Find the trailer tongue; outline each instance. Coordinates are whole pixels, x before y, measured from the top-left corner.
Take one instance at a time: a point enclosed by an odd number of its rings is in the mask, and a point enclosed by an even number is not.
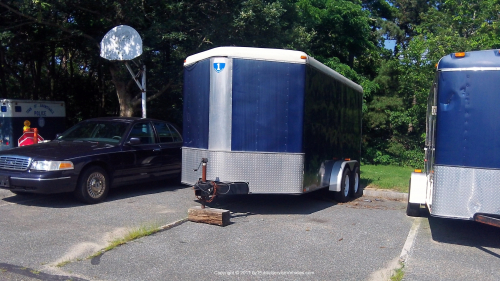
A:
[[[206,174],[208,159],[203,157],[199,165],[202,165],[202,178],[192,187],[195,191],[195,195],[200,201],[202,205],[202,208],[205,208],[205,204],[213,201],[217,195],[224,195],[245,194],[249,194],[249,188],[248,183],[242,182],[229,182],[211,181],[207,181]]]

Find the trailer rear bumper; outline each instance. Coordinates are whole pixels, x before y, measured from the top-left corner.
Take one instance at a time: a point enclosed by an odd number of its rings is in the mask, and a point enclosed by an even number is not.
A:
[[[490,216],[500,216],[500,191],[498,187],[498,182],[500,182],[500,170],[496,169],[490,169],[467,167],[436,165],[435,169],[434,184],[432,198],[432,207],[430,210],[431,215],[435,216],[471,220],[475,220],[475,214],[487,214]]]
[[[500,227],[500,217],[499,215],[495,215],[487,214],[476,213],[474,216],[474,221],[479,222],[485,224],[492,225],[490,226]]]

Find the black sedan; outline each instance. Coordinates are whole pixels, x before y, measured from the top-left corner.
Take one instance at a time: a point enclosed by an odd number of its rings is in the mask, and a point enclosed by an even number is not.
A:
[[[87,203],[97,203],[103,201],[107,195],[111,187],[117,187],[122,185],[171,178],[180,178],[182,138],[177,129],[170,123],[158,120],[145,118],[106,117],[86,120],[79,123],[58,136],[55,140],[49,142],[15,148],[0,152],[0,188],[7,189],[17,194],[22,193],[50,193],[73,192],[80,201]]]

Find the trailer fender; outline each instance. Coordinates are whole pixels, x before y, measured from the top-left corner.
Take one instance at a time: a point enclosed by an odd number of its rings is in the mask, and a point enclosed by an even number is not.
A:
[[[351,171],[353,170],[358,161],[354,160],[349,160],[351,161],[337,161],[333,164],[330,176],[329,186],[329,190],[331,191],[338,192],[341,190],[341,182],[344,169],[348,169],[347,168]]]
[[[409,203],[412,203],[425,204],[426,199],[427,181],[427,177],[425,173],[422,173],[412,172],[410,182],[410,187],[408,197],[410,198],[408,199]]]

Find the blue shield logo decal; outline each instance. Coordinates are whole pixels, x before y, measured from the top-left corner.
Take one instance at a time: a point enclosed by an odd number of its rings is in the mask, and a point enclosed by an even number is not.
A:
[[[224,63],[218,62],[214,62],[213,66],[216,72],[219,73],[224,69],[226,64]]]

